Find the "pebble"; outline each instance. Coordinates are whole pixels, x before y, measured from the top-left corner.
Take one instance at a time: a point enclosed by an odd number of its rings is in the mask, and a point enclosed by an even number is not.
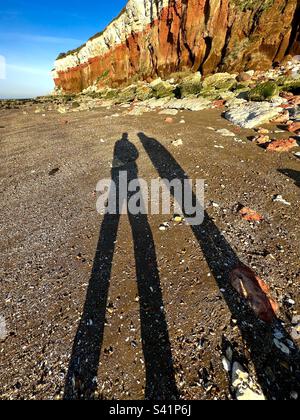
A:
[[[160,225],[159,228],[160,231],[166,231],[169,226],[168,223],[164,223]]]
[[[4,317],[1,314],[0,317],[0,341],[4,341],[7,338],[8,334],[6,325],[6,321]]]
[[[237,400],[264,400],[266,399],[261,390],[254,383],[247,372],[245,370],[238,362],[234,362],[232,370],[232,386],[235,392]]]
[[[300,317],[299,315],[292,317],[292,322],[291,337],[294,341],[298,342],[300,339]]]
[[[173,222],[180,223],[185,219],[181,216],[177,215],[175,215],[173,220],[175,221]]]
[[[230,372],[231,368],[231,364],[229,360],[225,357],[222,358],[222,363],[225,371],[228,372]]]
[[[215,131],[217,132],[216,133],[221,135],[225,137],[235,137],[235,134],[232,132],[226,129],[219,129]]]
[[[261,127],[256,130],[258,134],[262,135],[266,135],[269,134],[269,130]]]
[[[290,349],[283,343],[276,338],[273,341],[276,347],[285,354],[288,355],[290,354]]]
[[[175,147],[179,147],[183,145],[183,143],[182,139],[177,139],[179,140],[172,141],[172,145]]]
[[[296,400],[298,400],[299,397],[297,392],[296,391],[292,391],[290,395],[291,399]]]
[[[174,109],[165,109],[161,111],[160,110],[159,115],[174,115],[174,116],[178,114],[178,110]]]
[[[291,204],[291,203],[285,200],[282,196],[283,195],[275,195],[273,198],[273,202],[279,202],[285,205],[286,205],[290,206]]]

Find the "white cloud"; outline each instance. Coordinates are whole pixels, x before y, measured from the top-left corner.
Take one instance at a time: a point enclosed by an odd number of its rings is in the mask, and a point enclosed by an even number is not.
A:
[[[13,71],[21,73],[25,73],[35,75],[50,75],[50,74],[49,70],[47,70],[35,67],[22,66],[13,64],[7,64],[6,69],[7,67],[8,73],[10,70]]]

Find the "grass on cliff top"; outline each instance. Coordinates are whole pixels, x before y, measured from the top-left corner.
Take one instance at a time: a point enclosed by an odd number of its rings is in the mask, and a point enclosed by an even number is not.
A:
[[[262,12],[262,11],[266,10],[272,6],[274,2],[274,0],[233,0],[233,3],[243,11],[249,10],[253,10],[257,9]]]

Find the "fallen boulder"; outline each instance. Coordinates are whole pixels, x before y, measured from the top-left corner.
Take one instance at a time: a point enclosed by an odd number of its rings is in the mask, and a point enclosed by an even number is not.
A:
[[[257,101],[261,102],[266,100],[271,99],[276,96],[278,96],[280,91],[278,86],[275,82],[269,81],[257,85],[255,88],[251,89],[248,93],[248,99],[252,101]]]
[[[289,112],[290,111],[286,110],[284,111],[276,117],[271,120],[270,122],[276,124],[285,124],[289,121],[290,115],[289,117]]]
[[[149,85],[151,87],[153,91],[153,95],[158,99],[163,98],[170,98],[175,96],[175,92],[174,94],[175,89],[173,85],[168,82],[164,81],[160,79],[157,79]]]
[[[298,133],[296,132],[300,131],[300,123],[299,121],[297,122],[293,122],[293,123],[288,125],[288,131],[294,133]]]
[[[283,111],[280,107],[268,102],[263,102],[257,103],[253,102],[245,103],[234,104],[225,114],[225,118],[234,124],[244,128],[254,128],[265,123],[268,123],[272,119],[279,115]]]
[[[202,87],[201,74],[199,71],[188,76],[181,81],[178,88],[180,93],[180,97],[183,98],[188,97],[194,95],[198,95],[200,92]]]
[[[236,76],[235,74],[223,73],[217,73],[210,76],[206,77],[204,81],[203,82],[203,89],[208,90],[206,89],[226,90],[230,90],[237,86]]]
[[[290,139],[281,139],[272,141],[269,145],[268,143],[267,149],[268,151],[285,152],[286,152],[293,148],[298,146],[296,139],[292,138],[288,138]]]

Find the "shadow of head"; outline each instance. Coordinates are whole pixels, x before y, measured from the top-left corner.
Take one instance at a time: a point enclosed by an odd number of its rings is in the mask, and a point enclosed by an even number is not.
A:
[[[121,141],[129,141],[128,134],[127,132],[123,133],[122,136]]]
[[[121,139],[116,142],[114,149],[113,164],[113,168],[121,168],[127,165],[133,164],[138,159],[139,155],[139,153],[135,145],[129,140],[129,136],[127,132],[125,132],[124,134],[123,132]]]

